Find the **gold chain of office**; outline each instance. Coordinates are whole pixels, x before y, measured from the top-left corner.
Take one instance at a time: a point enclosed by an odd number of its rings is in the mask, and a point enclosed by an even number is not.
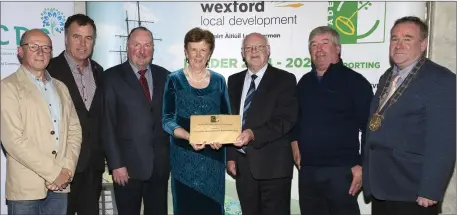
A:
[[[376,111],[371,118],[369,124],[369,128],[371,131],[375,131],[379,129],[382,125],[382,121],[385,117],[384,118],[384,114],[391,105],[398,101],[400,97],[408,87],[412,80],[423,65],[425,61],[425,59],[423,56],[416,65],[396,91],[394,95],[390,98],[387,104],[383,107],[381,107],[382,103],[380,101],[378,107]],[[388,72],[388,78],[387,78],[382,91],[379,97],[379,102],[385,95],[387,97],[388,89],[392,83],[391,79],[393,74],[393,67]]]

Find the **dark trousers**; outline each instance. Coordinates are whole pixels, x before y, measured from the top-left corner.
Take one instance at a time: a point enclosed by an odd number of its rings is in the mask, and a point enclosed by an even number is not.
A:
[[[168,204],[167,200],[169,169],[166,171],[154,171],[150,178],[146,181],[130,178],[126,186],[121,186],[114,182],[113,183],[116,204],[119,215],[127,215],[140,214],[142,201],[143,201],[144,211],[143,215],[167,215]],[[156,170],[164,168],[156,168],[154,163],[154,169]]]
[[[70,188],[70,192],[68,196],[68,200],[67,215],[75,215],[76,212],[79,215],[96,215],[100,214],[99,207],[99,201],[101,193],[102,187],[102,176],[103,172],[99,170],[95,170],[93,166],[89,164],[84,172],[80,173],[76,173],[71,184]]]
[[[372,198],[372,215],[403,215],[407,214],[422,215],[437,215],[439,210],[438,206],[436,204],[432,206],[426,207],[421,206],[417,204],[417,202],[392,201],[386,200],[377,200],[376,198]]]
[[[238,195],[240,202],[243,215],[290,215],[291,183],[291,177],[275,179],[257,180],[253,178],[246,157],[237,158],[237,164],[236,186]]]
[[[303,166],[299,172],[299,199],[301,214],[304,215],[360,215],[360,211],[357,200],[357,195],[353,196],[349,194],[349,191],[352,180],[352,174],[351,167],[325,167]]]

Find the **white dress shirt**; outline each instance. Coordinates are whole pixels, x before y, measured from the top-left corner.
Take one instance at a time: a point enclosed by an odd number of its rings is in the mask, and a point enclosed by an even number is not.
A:
[[[268,64],[265,65],[265,66],[260,69],[257,73],[254,73],[248,69],[247,73],[246,73],[244,82],[243,87],[241,99],[239,114],[240,112],[241,122],[242,124],[243,118],[243,114],[245,100],[251,83],[251,76],[255,74],[257,77],[254,82],[256,91],[266,70],[268,66]]]

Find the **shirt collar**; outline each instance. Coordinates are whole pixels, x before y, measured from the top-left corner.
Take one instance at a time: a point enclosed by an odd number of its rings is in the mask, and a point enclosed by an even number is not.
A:
[[[41,80],[40,80],[31,72],[25,67],[23,68],[25,69],[27,76],[31,79],[29,80],[36,81],[43,81]],[[45,70],[44,75],[45,81],[46,83],[50,83],[52,81],[52,77],[50,75],[47,70]]]
[[[130,60],[129,63],[132,69],[137,76],[139,71],[140,71]],[[150,68],[150,64],[149,66],[148,64],[146,73],[148,73],[150,70],[151,72]]]
[[[249,78],[253,75],[255,75],[253,74],[257,75],[257,79],[260,80],[261,80],[266,71],[266,70],[268,66],[268,64],[266,64],[256,73],[253,72],[248,68],[247,72],[248,70],[247,74]]]
[[[69,65],[73,72],[73,68],[74,69],[76,70],[75,73],[77,70],[77,69],[79,66],[76,62],[74,58],[67,53],[67,50],[66,52],[65,50],[64,55]],[[83,68],[80,69],[84,70],[86,67],[90,66],[90,63],[89,59],[86,59],[83,64]]]
[[[416,65],[417,64],[419,60],[416,60],[408,66],[401,70],[400,71],[396,64],[395,66],[394,64],[393,75],[399,75],[402,81],[403,80],[404,80]]]

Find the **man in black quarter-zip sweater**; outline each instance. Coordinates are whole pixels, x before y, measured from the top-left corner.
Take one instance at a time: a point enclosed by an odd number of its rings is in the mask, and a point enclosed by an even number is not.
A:
[[[351,215],[360,215],[357,199],[357,194],[362,185],[362,170],[361,163],[359,133],[362,132],[362,145],[364,139],[371,101],[373,94],[370,83],[360,74],[346,67],[340,58],[341,48],[339,36],[335,30],[326,26],[315,28],[309,35],[309,49],[312,60],[312,71],[302,77],[297,86],[297,93],[300,109],[297,124],[292,133],[292,145],[295,162],[299,170],[299,194],[301,214],[319,214],[334,215],[338,214]]]

